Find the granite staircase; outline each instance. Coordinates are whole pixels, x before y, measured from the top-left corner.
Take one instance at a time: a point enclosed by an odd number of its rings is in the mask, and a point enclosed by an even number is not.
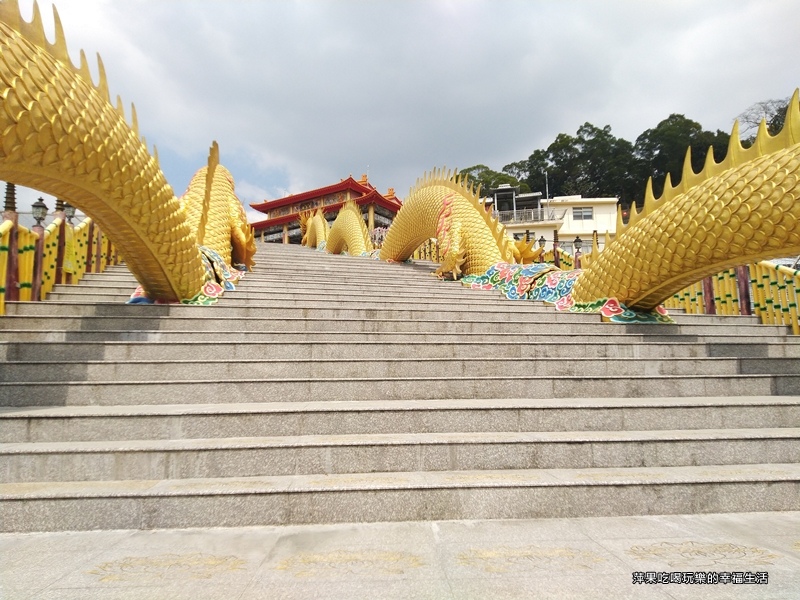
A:
[[[597,316],[560,313],[539,303],[515,302],[430,277],[430,264],[401,265],[319,253],[299,246],[260,245],[256,270],[214,307],[124,305],[136,283],[123,267],[87,277],[78,286],[59,286],[45,303],[9,303],[0,328],[0,531],[104,530],[371,521],[557,517],[796,510],[800,501],[800,342],[780,326],[760,326],[753,318],[676,315],[676,325],[603,324]]]

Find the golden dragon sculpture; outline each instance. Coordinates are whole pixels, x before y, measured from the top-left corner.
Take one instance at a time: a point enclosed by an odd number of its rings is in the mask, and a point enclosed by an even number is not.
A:
[[[629,221],[624,223],[619,209],[616,236],[603,252],[587,256],[587,269],[563,272],[548,264],[520,266],[537,258],[539,252],[519,241],[515,246],[501,225],[481,206],[478,193],[455,173],[436,170],[419,180],[388,230],[380,255],[383,260],[404,261],[428,238],[437,238],[443,258],[437,274],[451,273],[473,287],[502,290],[508,297],[544,300],[555,303],[558,308],[583,312],[626,311],[645,313],[658,309],[661,302],[687,285],[728,268],[767,259],[800,254],[800,99],[797,90],[790,101],[782,132],[772,137],[763,122],[754,143],[745,150],[739,138],[738,123],[734,125],[727,157],[717,164],[709,150],[703,170],[696,174],[691,167],[691,154],[687,152],[681,183],[674,187],[668,178],[663,195],[656,200],[649,181],[643,211],[632,210]]]
[[[361,256],[372,252],[373,247],[368,230],[357,204],[352,200],[348,200],[341,207],[333,224],[329,226],[326,219],[322,208],[314,210],[305,211],[299,215],[300,226],[302,238],[301,244],[334,254],[346,253],[353,256]]]
[[[532,250],[533,242],[515,242],[507,233],[503,226],[480,201],[480,187],[475,188],[468,180],[458,175],[457,171],[451,172],[440,169],[424,175],[411,190],[387,232],[380,254],[381,260],[406,261],[422,243],[431,238],[438,240],[443,263],[435,273],[440,276],[449,274],[456,279],[463,274],[474,275],[483,273],[491,266],[500,262],[528,263],[538,257],[540,250]]]
[[[183,198],[176,197],[160,169],[156,150],[151,156],[144,139],[140,139],[135,106],[128,125],[120,97],[114,107],[111,103],[105,71],[98,54],[99,83],[94,86],[84,51],[77,67],[70,60],[61,21],[54,6],[55,42],[48,42],[37,3],[30,23],[21,18],[17,0],[1,0],[0,5],[0,133],[0,178],[63,198],[92,217],[114,242],[149,299],[170,302],[192,299],[200,293],[209,274],[200,246],[204,244],[230,261],[251,267],[255,247],[252,232],[233,190],[233,179],[219,163],[216,142],[212,147],[209,164],[196,175]]]

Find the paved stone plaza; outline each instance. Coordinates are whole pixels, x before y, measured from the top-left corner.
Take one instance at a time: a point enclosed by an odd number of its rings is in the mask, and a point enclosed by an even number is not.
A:
[[[762,598],[790,600],[800,598],[800,512],[487,521],[456,521],[137,531],[130,530],[0,535],[2,562],[0,597],[7,600],[224,599],[228,600],[385,599],[621,598],[730,599]],[[678,573],[753,574],[767,574],[767,583],[733,584],[632,584],[633,573]]]

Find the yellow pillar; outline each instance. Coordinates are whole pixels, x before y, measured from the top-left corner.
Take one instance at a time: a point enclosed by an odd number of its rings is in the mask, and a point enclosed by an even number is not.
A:
[[[289,243],[288,236],[288,224],[284,224],[283,227],[283,244],[287,244]]]
[[[371,232],[374,228],[374,204],[370,204],[369,206],[368,204],[368,230]]]

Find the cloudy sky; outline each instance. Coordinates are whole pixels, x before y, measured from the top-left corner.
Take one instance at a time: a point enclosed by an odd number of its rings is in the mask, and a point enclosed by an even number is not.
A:
[[[365,173],[381,192],[392,186],[403,197],[418,176],[435,166],[467,167],[481,162],[497,170],[550,144],[558,133],[574,133],[583,122],[611,126],[614,135],[631,140],[672,113],[681,113],[710,129],[731,129],[733,118],[756,101],[789,96],[800,83],[799,38],[800,2],[793,0],[152,0],[56,0],[72,57],[77,63],[79,50],[102,55],[112,95],[136,105],[140,129],[150,145],[156,144],[166,178],[180,196],[195,171],[204,164],[211,140],[220,142],[221,162],[232,171],[243,203],[281,197]],[[47,31],[52,32],[51,1],[40,2]],[[31,19],[33,0],[19,0],[24,18]]]

